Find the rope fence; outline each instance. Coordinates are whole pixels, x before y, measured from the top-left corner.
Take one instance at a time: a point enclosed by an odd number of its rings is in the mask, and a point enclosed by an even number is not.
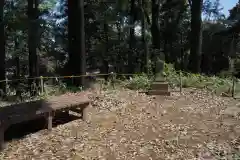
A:
[[[7,87],[9,83],[19,81],[38,80],[39,80],[39,86],[37,86],[41,93],[44,93],[44,80],[54,79],[57,81],[60,79],[78,78],[87,77],[94,77],[109,76],[109,80],[111,81],[113,87],[115,88],[115,83],[114,83],[118,75],[119,76],[139,76],[143,74],[123,74],[113,73],[109,73],[107,74],[90,74],[80,75],[62,76],[49,76],[29,77],[22,78],[16,79],[10,79],[0,80],[0,84],[1,83],[5,82]],[[174,77],[176,81],[175,84],[176,86],[176,83],[179,88],[179,90],[172,91],[174,92],[178,92],[182,93],[184,86],[183,81],[183,77],[189,75],[190,75],[190,73],[182,71],[178,71],[176,72],[178,76],[176,77]],[[234,77],[232,77],[232,82],[230,90],[231,90],[231,97],[236,98],[235,93],[236,87],[236,83],[239,81]],[[206,89],[210,90],[213,94],[216,93],[217,88],[212,88],[208,86],[212,86],[215,85],[209,82],[207,82],[204,87]],[[148,76],[152,76],[154,75],[150,75]],[[167,78],[166,81],[168,82]]]
[[[5,84],[6,88],[6,92],[8,89],[9,83],[19,82],[21,82],[19,81],[28,83],[29,80],[39,80],[38,86],[33,82],[31,85],[27,84],[27,86],[31,88],[32,91],[32,88],[38,88],[36,89],[42,92],[40,93],[44,93],[44,80],[48,80],[53,79],[57,81],[57,82],[61,79],[71,79],[75,78],[90,77],[95,77],[108,76],[108,78],[111,82],[112,85],[115,89],[115,85],[114,82],[116,78],[116,76],[139,76],[143,74],[119,74],[115,73],[111,72],[113,73],[103,74],[88,74],[88,73],[84,75],[80,75],[62,76],[47,76],[31,77],[27,77],[15,79],[10,79],[6,78],[5,80],[0,80],[0,83],[7,83]],[[13,86],[12,88],[14,88]],[[73,80],[72,81],[73,83]],[[102,87],[102,84],[101,85]]]
[[[92,74],[80,75],[74,76],[76,75],[68,76],[53,76],[47,77],[43,76],[35,77],[29,77],[17,79],[7,79],[7,78],[4,80],[0,80],[0,83],[3,82],[19,81],[28,80],[45,79],[57,79],[55,78],[59,79],[72,78],[90,77],[105,76],[115,75],[122,76],[130,76],[143,75],[141,74],[119,74],[113,73],[110,73],[106,74]]]
[[[225,79],[230,83],[232,83],[228,86],[224,86],[224,84],[222,84],[223,86],[221,87],[225,87],[228,88],[228,92],[230,93],[226,93],[222,92],[223,96],[235,98],[233,99],[240,99],[240,97],[237,97],[236,94],[237,87],[240,92],[240,83],[237,82],[240,82],[239,79],[234,76],[230,77],[232,78]],[[211,94],[216,94],[217,90],[221,88],[218,86],[216,86],[216,82],[214,82],[213,80],[211,81],[206,82],[204,87],[202,87],[208,90],[211,90],[209,91],[213,93]],[[181,71],[176,71],[179,77],[178,76],[179,80],[179,92],[182,93],[182,89],[184,88],[183,80],[184,74],[187,76],[192,76],[192,74],[187,72]],[[215,88],[210,88],[214,86],[215,86]],[[199,76],[203,77],[202,75]]]

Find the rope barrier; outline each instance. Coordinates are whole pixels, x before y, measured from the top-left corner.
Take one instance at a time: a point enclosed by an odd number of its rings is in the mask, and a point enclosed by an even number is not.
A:
[[[143,75],[138,73],[134,74],[123,74],[113,73],[109,73],[107,74],[91,74],[79,75],[63,76],[52,76],[48,77],[46,76],[34,77],[30,77],[15,79],[10,79],[0,80],[0,83],[4,82],[8,83],[6,82],[23,81],[30,80],[34,80],[38,79],[42,81],[42,80],[47,79],[54,79],[58,80],[59,79],[70,78],[74,78],[89,77],[106,76],[138,76]],[[183,74],[188,75],[190,75],[190,73],[183,71],[177,71],[175,72],[181,75],[180,79],[180,93],[182,89],[182,79],[181,77],[184,76]],[[206,84],[206,89],[211,90],[213,92],[215,92],[217,89],[218,88],[210,89],[208,86],[212,84],[212,83],[210,84]],[[152,76],[154,75],[150,75],[148,76]]]
[[[106,74],[92,74],[80,75],[64,76],[53,76],[47,77],[43,76],[37,77],[30,77],[15,79],[10,79],[0,80],[0,83],[5,82],[21,81],[28,80],[44,79],[57,79],[72,78],[90,77],[105,76],[115,75],[124,76],[128,76],[141,75],[143,74],[121,74],[113,73],[110,73]]]

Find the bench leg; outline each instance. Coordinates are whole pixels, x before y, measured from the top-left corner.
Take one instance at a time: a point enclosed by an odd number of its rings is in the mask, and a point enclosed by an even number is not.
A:
[[[83,108],[81,112],[82,119],[83,121],[87,121],[87,109],[85,108]]]
[[[52,125],[53,117],[53,113],[51,112],[49,112],[47,117],[48,129],[48,130],[52,130]]]
[[[3,150],[5,148],[4,141],[4,128],[0,128],[0,150]]]

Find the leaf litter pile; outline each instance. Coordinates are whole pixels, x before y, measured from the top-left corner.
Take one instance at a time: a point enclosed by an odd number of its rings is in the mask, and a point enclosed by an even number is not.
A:
[[[206,91],[190,89],[184,90],[182,95],[175,93],[170,97],[150,96],[133,91],[122,89],[117,90],[110,90],[98,92],[92,91],[89,93],[89,97],[92,101],[92,105],[87,109],[88,115],[87,121],[77,120],[55,127],[51,132],[44,130],[28,135],[21,139],[8,142],[6,148],[0,155],[0,159],[37,159],[41,160],[50,159],[62,160],[71,159],[75,160],[94,159],[106,160],[125,159],[129,160],[132,159],[144,160],[151,159],[216,159],[240,159],[240,103],[236,100],[228,98],[213,96]]]

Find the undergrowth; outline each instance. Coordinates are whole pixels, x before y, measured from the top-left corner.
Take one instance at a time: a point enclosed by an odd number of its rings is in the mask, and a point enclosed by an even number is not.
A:
[[[128,89],[144,90],[145,90],[149,89],[151,84],[153,80],[154,79],[145,74],[139,74],[141,75],[136,75],[132,77],[131,76],[129,80],[125,80],[124,83],[125,87],[130,88]]]
[[[63,94],[67,92],[74,92],[72,93],[78,92],[83,90],[83,88],[82,87],[68,86],[64,83],[61,83],[61,82],[57,85],[49,85],[45,86],[44,91],[44,93],[39,96],[42,98],[47,98],[48,96],[59,95]]]
[[[232,91],[232,79],[227,77],[226,78],[222,78],[218,76],[209,76],[198,74],[189,73],[185,72],[180,73],[180,72],[175,70],[172,65],[166,64],[165,63],[165,67],[164,72],[166,77],[166,81],[173,87],[180,87],[180,83],[182,80],[182,86],[183,88],[187,88],[190,87],[203,89],[204,88],[209,90],[217,94],[220,94],[225,93],[230,94]],[[181,73],[181,77],[180,75]]]
[[[191,88],[207,89],[218,95],[220,95],[224,93],[228,95],[232,94],[232,85],[233,83],[231,78],[227,77],[223,78],[219,76],[209,76],[184,72],[176,71],[172,64],[165,64],[163,73],[165,81],[168,82],[171,88],[179,88],[182,81],[182,87],[184,88],[193,87]],[[142,75],[138,75],[134,76],[128,80],[125,81],[125,86],[131,89],[142,90],[146,90],[150,88],[152,81],[153,83],[153,78],[149,77],[145,74],[140,74]],[[240,91],[240,86],[237,82],[235,88],[235,94],[238,94]]]
[[[180,85],[182,81],[182,87],[184,88],[193,87],[191,88],[207,89],[218,95],[226,95],[230,96],[232,92],[232,80],[229,76],[225,77],[217,76],[208,76],[199,74],[195,74],[184,72],[180,72],[176,70],[171,64],[165,64],[164,67],[163,74],[165,81],[169,83],[170,87],[176,91],[179,90]],[[154,78],[145,74],[141,74],[139,75],[135,75],[127,79],[123,80],[118,79],[114,78],[114,84],[111,78],[108,82],[101,82],[101,84],[98,88],[103,89],[101,90],[116,89],[115,87],[126,87],[130,89],[146,91],[151,88],[151,84],[154,80]],[[45,85],[44,89],[44,93],[38,94],[41,95],[34,98],[46,98],[53,95],[59,95],[63,94],[67,92],[78,92],[84,89],[81,87],[77,87],[69,86],[64,83],[59,81],[56,85]],[[240,83],[236,82],[235,89],[235,97],[239,97],[240,93]],[[10,97],[14,97],[12,101],[19,101],[17,96],[8,96]],[[24,101],[30,99],[27,96]],[[97,84],[100,83],[96,81]]]

